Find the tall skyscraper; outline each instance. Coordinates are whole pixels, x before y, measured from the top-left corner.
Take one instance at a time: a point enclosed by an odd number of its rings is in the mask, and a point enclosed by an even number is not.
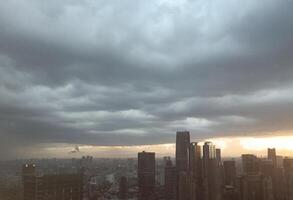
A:
[[[206,142],[203,146],[203,177],[204,195],[204,199],[207,200],[215,200],[221,198],[219,197],[219,193],[220,187],[218,178],[219,176],[219,172],[218,163],[216,157],[216,152],[215,145],[214,145],[210,142]]]
[[[138,183],[140,195],[141,200],[142,199],[148,199],[150,195],[152,195],[154,191],[155,187],[155,153],[151,152],[147,152],[143,151],[143,152],[138,153]]]
[[[189,167],[190,171],[191,197],[192,200],[198,199],[202,199],[203,198],[202,187],[202,180],[203,176],[202,171],[202,163],[201,146],[199,146],[196,142],[192,142],[190,145],[190,165]]]
[[[176,200],[180,200],[184,197],[185,198],[186,194],[182,194],[182,193],[186,193],[186,188],[184,188],[186,184],[188,184],[187,178],[189,177],[189,173],[190,157],[190,133],[187,131],[176,132]],[[188,200],[187,199],[183,199],[186,200]]]
[[[268,156],[267,154],[269,161],[270,159],[273,163],[274,167],[277,167],[277,162],[276,149],[274,148],[268,148]]]
[[[176,135],[176,167],[177,171],[188,171],[189,169],[189,153],[190,137],[190,133],[187,131],[183,131],[181,132],[177,132]]]
[[[234,160],[230,160],[228,161],[224,161],[223,165],[224,167],[224,179],[225,185],[235,186],[236,176],[236,164]]]

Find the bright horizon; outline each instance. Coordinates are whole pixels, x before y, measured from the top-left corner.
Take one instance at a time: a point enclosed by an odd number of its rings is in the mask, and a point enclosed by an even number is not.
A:
[[[92,156],[95,158],[128,158],[137,157],[137,153],[143,151],[155,152],[157,158],[167,156],[175,157],[175,143],[170,143],[168,144],[147,145],[129,146],[95,146],[83,145],[79,146],[80,152],[70,153],[74,148],[74,147],[68,144],[58,144],[54,147],[43,147],[42,151],[36,152],[31,152],[31,156],[18,157],[23,159],[38,158],[80,158],[87,155]],[[216,146],[216,148],[220,148],[222,151],[222,157],[241,157],[241,154],[254,154],[260,157],[267,157],[267,148],[276,148],[277,155],[285,157],[293,157],[293,136],[276,136],[274,137],[259,137],[255,138],[251,137],[238,137],[234,138],[229,137],[223,138],[212,138],[199,142],[199,145],[203,145],[204,141],[209,141],[213,142]],[[190,142],[196,142],[198,141],[192,140]],[[29,150],[34,151],[34,148]]]

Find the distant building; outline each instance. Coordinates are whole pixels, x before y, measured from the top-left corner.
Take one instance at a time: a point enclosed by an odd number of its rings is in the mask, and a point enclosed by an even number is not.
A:
[[[255,155],[251,154],[243,154],[242,157],[242,165],[244,174],[257,174],[259,171],[259,160]]]
[[[82,194],[83,178],[82,174],[51,174],[39,176],[35,175],[35,166],[33,165],[25,164],[22,169],[24,194],[24,200],[70,200],[82,200]]]
[[[179,171],[188,171],[189,169],[189,153],[190,137],[190,133],[187,131],[183,131],[181,132],[177,132],[176,135],[176,169]]]
[[[190,173],[190,177],[191,199],[193,200],[198,199],[202,199],[203,197],[203,184],[202,163],[202,159],[201,146],[199,146],[196,142],[192,142],[190,145],[190,167],[189,165]]]
[[[215,145],[210,142],[206,142],[203,146],[203,179],[204,195],[204,199],[207,200],[215,200],[220,199],[220,192],[219,171],[218,162],[216,158],[216,150]]]
[[[124,176],[122,176],[119,181],[119,195],[118,193],[119,199],[127,199],[128,197],[128,185],[127,178]]]
[[[165,161],[165,199],[171,200],[175,199],[176,195],[176,167],[174,166],[173,165],[171,160],[170,157]]]
[[[223,165],[224,169],[224,181],[225,185],[234,186],[235,186],[236,174],[236,164],[234,160],[229,160],[231,161],[224,161]]]
[[[155,185],[155,153],[151,152],[147,152],[143,151],[143,152],[138,153],[138,185],[141,199],[148,199],[148,197],[154,193]]]
[[[276,149],[274,148],[268,148],[268,155],[267,155],[269,160],[271,160],[273,164],[274,167],[277,167],[277,162]]]
[[[272,183],[272,179],[269,177],[265,177],[259,174],[246,174],[240,178],[240,182],[238,190],[239,192],[239,200],[274,200],[273,194]]]
[[[293,158],[285,158],[283,162],[284,162],[284,172],[285,190],[285,200],[293,200]]]
[[[218,166],[220,166],[222,162],[221,157],[221,149],[216,149],[216,158]]]

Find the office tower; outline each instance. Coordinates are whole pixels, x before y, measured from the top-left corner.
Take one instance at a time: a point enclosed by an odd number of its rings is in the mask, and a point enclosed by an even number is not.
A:
[[[293,158],[285,158],[283,161],[284,170],[284,174],[285,188],[284,187],[285,193],[285,200],[293,200]]]
[[[176,135],[176,167],[177,171],[188,171],[189,169],[189,153],[190,137],[190,133],[187,131],[183,131],[181,132],[177,132]]]
[[[124,176],[122,176],[119,181],[119,195],[118,193],[119,199],[127,199],[128,197],[127,198],[128,192],[128,185],[127,178]]]
[[[276,156],[276,160],[277,168],[283,168],[283,156]]]
[[[277,166],[277,162],[276,149],[274,148],[268,148],[267,152],[268,150],[268,156],[267,154],[269,161],[270,159],[273,163],[273,166],[276,167]]]
[[[242,162],[243,172],[246,174],[257,174],[259,171],[259,160],[255,155],[249,154],[243,154],[242,157]]]
[[[236,164],[234,160],[229,160],[231,161],[224,161],[223,165],[224,167],[224,179],[225,185],[234,186],[235,186],[236,174]]]
[[[202,167],[201,150],[201,146],[199,146],[196,142],[192,142],[190,145],[190,159],[189,157],[190,163],[190,167],[189,165],[190,173],[190,178],[191,198],[192,200],[197,199],[201,199],[203,198],[202,187],[203,182],[202,179],[203,178],[202,171]]]
[[[48,174],[39,176],[33,173],[35,166],[27,164],[23,166],[23,180],[24,196],[24,200],[39,200],[43,199],[58,200],[66,199],[77,200],[82,200],[82,194],[83,178],[82,174]]]
[[[173,166],[171,159],[169,158],[171,157],[167,158],[165,165],[165,199],[171,200],[175,199],[176,195],[176,168],[177,167]]]
[[[182,184],[181,186],[180,185],[180,182],[184,182],[187,175],[186,173],[189,173],[189,159],[190,137],[190,133],[187,131],[176,132],[176,179],[176,199],[179,200],[181,196],[182,198],[183,196],[184,195],[179,193],[186,191],[182,189],[182,188]],[[180,186],[181,187],[179,190],[179,186]],[[179,177],[182,176],[184,177]]]
[[[221,149],[216,149],[216,158],[218,166],[220,166],[222,162],[221,159]]]
[[[219,176],[219,170],[216,157],[216,152],[215,145],[214,145],[210,142],[206,142],[203,146],[203,178],[204,198],[206,200],[214,200],[219,199],[219,194],[220,196],[219,190],[219,186],[220,187],[218,178]]]
[[[153,194],[155,187],[155,153],[151,152],[147,152],[143,151],[143,152],[138,153],[138,185],[141,199],[148,199],[149,196]]]

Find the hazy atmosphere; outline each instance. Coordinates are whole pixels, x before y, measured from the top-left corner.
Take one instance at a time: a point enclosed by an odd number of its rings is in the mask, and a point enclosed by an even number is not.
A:
[[[104,1],[12,0],[0,2],[0,159],[27,157],[60,156],[74,156],[68,153],[76,145],[80,146],[80,152],[93,153],[98,157],[108,156],[113,157],[136,155],[137,151],[145,149],[155,151],[159,154],[174,154],[175,131],[186,130],[191,131],[191,140],[202,141],[213,138],[218,145],[230,151],[224,155],[240,154],[237,149],[256,149],[274,145],[278,148],[293,148],[293,20],[293,1],[286,0],[248,1],[220,0],[159,0],[137,1],[123,0]],[[282,141],[290,141],[286,143],[282,146]]]

